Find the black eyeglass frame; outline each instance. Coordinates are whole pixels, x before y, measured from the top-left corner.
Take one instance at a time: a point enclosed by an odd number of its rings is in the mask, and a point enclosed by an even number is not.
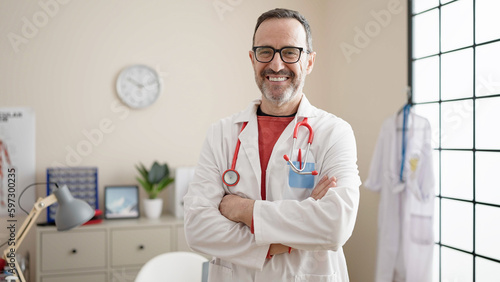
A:
[[[270,46],[254,46],[253,45],[252,50],[254,52],[255,58],[258,62],[264,63],[268,63],[272,61],[274,58],[276,53],[279,53],[281,59],[284,63],[291,64],[298,63],[296,62],[300,61],[302,52],[304,52],[304,48],[303,47],[289,46],[282,47],[281,49],[276,49]],[[283,58],[282,51],[285,49],[290,49],[288,48],[298,49],[300,52],[297,60],[293,62],[286,62]],[[270,60],[266,61],[262,61],[258,59],[257,58],[256,50],[259,48],[269,48],[273,50],[273,54]],[[310,52],[306,50],[307,51],[305,51],[308,55]]]

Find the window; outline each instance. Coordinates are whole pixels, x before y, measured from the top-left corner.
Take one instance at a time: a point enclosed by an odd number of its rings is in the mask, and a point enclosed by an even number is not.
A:
[[[409,82],[413,92],[414,111],[430,120],[433,130],[434,163],[436,179],[435,254],[434,281],[491,281],[500,277],[500,169],[500,19],[500,0],[409,0]]]

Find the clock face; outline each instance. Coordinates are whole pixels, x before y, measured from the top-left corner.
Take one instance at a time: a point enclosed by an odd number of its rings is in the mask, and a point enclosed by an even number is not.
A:
[[[154,103],[157,99],[160,93],[161,89],[160,81],[157,72],[151,68],[143,65],[134,65],[129,67],[128,67],[121,72],[117,80],[117,92],[119,97],[124,103],[132,108],[144,108]]]

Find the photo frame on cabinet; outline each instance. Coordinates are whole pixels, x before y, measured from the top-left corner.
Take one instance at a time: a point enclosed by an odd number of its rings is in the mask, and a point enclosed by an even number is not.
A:
[[[104,193],[104,200],[105,210],[104,215],[106,219],[114,219],[139,218],[139,195],[138,186],[134,185],[118,185],[116,186],[106,186]]]

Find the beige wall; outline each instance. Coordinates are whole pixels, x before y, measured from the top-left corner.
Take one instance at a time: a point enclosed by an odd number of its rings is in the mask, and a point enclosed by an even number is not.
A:
[[[0,107],[27,106],[36,111],[36,181],[45,181],[45,168],[58,164],[99,167],[100,200],[104,185],[135,183],[134,165],[140,161],[149,164],[154,160],[166,161],[174,167],[196,164],[206,129],[210,123],[244,108],[249,101],[259,96],[248,57],[255,20],[262,12],[275,7],[285,7],[298,10],[308,18],[313,29],[314,47],[318,54],[315,69],[306,82],[305,91],[312,103],[347,120],[353,127],[357,138],[360,174],[365,179],[378,131],[383,120],[404,103],[406,78],[406,3],[402,0],[344,0],[326,1],[280,0],[271,1],[257,0],[121,1],[82,1],[52,0],[30,1],[0,0]],[[356,227],[353,236],[345,248],[352,281],[372,281],[375,264],[377,196],[361,188],[361,203]],[[163,93],[154,106],[141,110],[130,110],[119,102],[114,87],[119,71],[130,64],[147,64],[158,70],[163,81]],[[90,132],[97,132],[104,121],[112,125],[86,152],[81,150]],[[387,11],[392,16],[378,24],[373,12]],[[372,35],[360,41],[356,28],[363,30],[368,26]],[[23,43],[13,44],[7,37],[12,32],[24,38]],[[26,20],[43,26],[22,31]],[[348,46],[357,52],[347,56],[340,48]],[[33,258],[34,240],[32,236],[27,244]],[[47,11],[38,3],[52,3]],[[42,196],[45,190],[40,186],[37,196]]]
[[[384,119],[398,110],[405,103],[407,76],[407,10],[406,1],[400,0],[336,0],[328,2],[329,20],[330,29],[325,33],[332,51],[329,58],[331,66],[330,90],[332,94],[329,101],[330,110],[350,122],[356,135],[358,152],[358,164],[362,181],[366,179],[378,132]],[[367,190],[362,185],[360,204],[356,226],[353,235],[346,245],[345,250],[351,280],[356,282],[373,281],[376,254],[378,195]],[[346,51],[342,51],[340,46],[344,47]]]

